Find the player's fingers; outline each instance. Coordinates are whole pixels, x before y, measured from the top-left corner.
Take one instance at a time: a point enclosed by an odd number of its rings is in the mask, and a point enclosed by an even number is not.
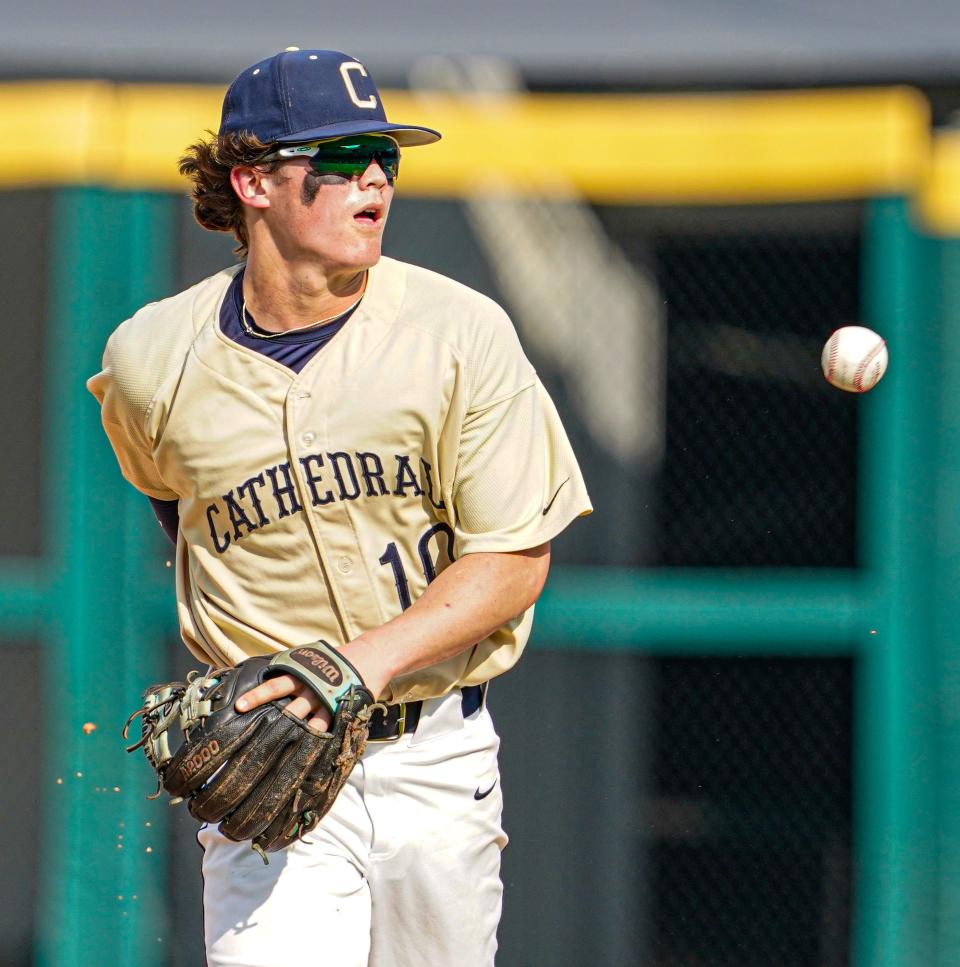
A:
[[[313,728],[324,732],[328,731],[333,718],[326,709],[322,708],[318,713],[309,719],[308,724]]]
[[[240,696],[235,705],[237,711],[244,712],[293,693],[300,683],[290,675],[281,675],[264,682]]]
[[[310,715],[313,710],[310,702],[304,695],[293,699],[286,707],[286,711],[292,715],[302,719],[306,719]]]
[[[305,687],[304,690],[287,705],[286,709],[289,713],[306,720],[311,727],[323,731],[327,731],[332,718],[329,712],[313,691]]]

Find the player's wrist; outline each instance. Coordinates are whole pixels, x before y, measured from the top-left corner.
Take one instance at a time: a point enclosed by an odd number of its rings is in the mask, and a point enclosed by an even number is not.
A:
[[[362,677],[368,689],[375,698],[379,698],[397,672],[393,666],[391,650],[377,645],[372,636],[365,633],[347,643],[340,649],[340,653],[354,666]]]

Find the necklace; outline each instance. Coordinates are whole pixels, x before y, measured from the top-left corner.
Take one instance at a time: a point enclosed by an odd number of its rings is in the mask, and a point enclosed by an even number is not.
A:
[[[240,321],[245,334],[253,338],[267,340],[274,339],[292,333],[299,333],[322,327],[343,317],[354,311],[364,296],[362,292],[360,297],[346,309],[331,316],[307,325],[275,333],[271,333],[256,330],[253,326],[252,322],[248,322],[248,312],[244,298],[242,303]]]

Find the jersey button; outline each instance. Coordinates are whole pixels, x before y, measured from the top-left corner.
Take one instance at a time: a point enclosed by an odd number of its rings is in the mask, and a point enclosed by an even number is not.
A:
[[[349,557],[343,556],[338,560],[337,567],[340,572],[346,574],[352,570],[352,561]]]
[[[306,446],[310,446],[314,443],[315,437],[314,433],[307,432],[302,437],[302,443]]]

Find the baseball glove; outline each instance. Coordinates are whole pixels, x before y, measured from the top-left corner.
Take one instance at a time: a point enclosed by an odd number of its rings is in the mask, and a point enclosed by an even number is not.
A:
[[[220,830],[229,840],[248,841],[267,863],[266,854],[286,847],[312,830],[332,805],[365,748],[371,714],[378,707],[355,668],[325,641],[319,641],[268,657],[252,657],[233,667],[189,675],[187,681],[153,686],[144,693],[144,705],[130,716],[123,731],[124,738],[133,719],[141,717],[141,738],[126,751],[143,748],[158,777],[157,797],[163,789],[173,797],[172,804],[186,799],[190,813],[200,821],[220,824]],[[234,708],[237,698],[269,677],[283,673],[295,676],[312,688],[334,717],[328,732],[320,732],[286,710],[290,696],[241,713]]]

